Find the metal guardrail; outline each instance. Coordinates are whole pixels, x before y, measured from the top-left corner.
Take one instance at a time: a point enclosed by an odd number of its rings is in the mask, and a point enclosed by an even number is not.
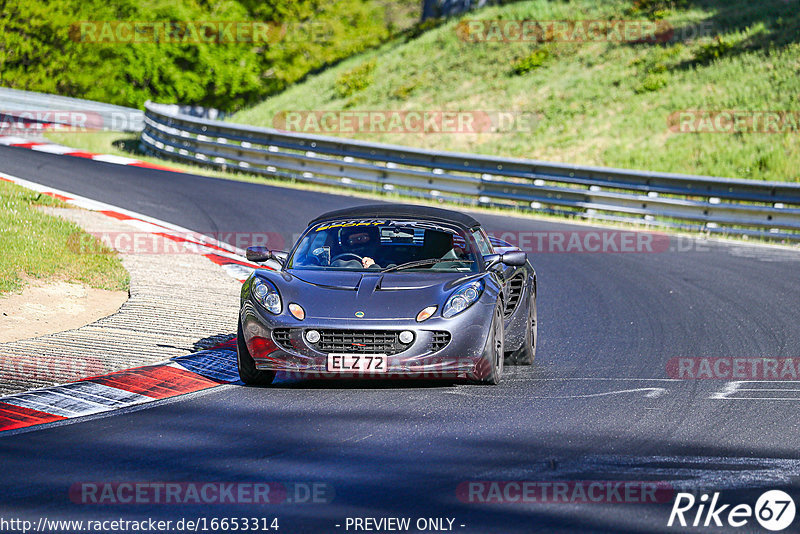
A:
[[[144,128],[144,114],[141,110],[92,101],[54,95],[0,87],[0,113],[25,119],[30,119],[31,112],[67,112],[82,113],[92,115],[90,122],[93,126],[102,123],[102,129],[112,131],[139,132]],[[51,121],[56,123],[60,123],[71,126],[76,116],[67,114],[59,121],[59,114],[53,114]]]
[[[221,168],[265,175],[287,177],[301,181],[459,202],[475,205],[509,207],[572,215],[583,218],[692,229],[701,231],[800,241],[800,184],[685,175],[559,164],[540,161],[434,151],[330,137],[308,135],[197,118],[177,113],[166,106],[147,102],[141,141],[145,151],[164,157]]]

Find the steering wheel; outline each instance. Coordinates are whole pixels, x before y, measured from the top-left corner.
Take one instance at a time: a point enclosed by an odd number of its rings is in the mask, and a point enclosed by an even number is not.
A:
[[[349,252],[345,252],[337,255],[331,259],[331,264],[335,261],[343,258],[349,256],[354,258],[361,262],[363,259],[362,257],[354,253]]]

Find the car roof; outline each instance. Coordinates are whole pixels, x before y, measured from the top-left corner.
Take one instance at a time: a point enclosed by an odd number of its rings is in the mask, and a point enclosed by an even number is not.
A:
[[[472,228],[481,225],[476,219],[465,213],[434,207],[392,203],[384,203],[358,206],[327,212],[315,218],[309,222],[309,226],[324,221],[347,219],[374,218],[410,218],[453,223],[466,228]]]

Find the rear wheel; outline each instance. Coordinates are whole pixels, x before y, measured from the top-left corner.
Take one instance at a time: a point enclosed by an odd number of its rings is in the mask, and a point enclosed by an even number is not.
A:
[[[504,367],[504,330],[502,308],[499,303],[495,310],[490,332],[488,337],[484,355],[484,360],[488,366],[490,371],[485,377],[479,380],[482,384],[497,385],[501,380]]]
[[[258,370],[245,342],[241,324],[239,322],[237,334],[237,356],[238,370],[240,378],[246,385],[268,385],[272,383],[277,372],[269,371]]]
[[[531,365],[534,361],[535,357],[538,332],[537,321],[537,311],[536,296],[534,292],[530,299],[528,307],[524,341],[520,348],[512,353],[511,361],[515,364],[522,365]]]

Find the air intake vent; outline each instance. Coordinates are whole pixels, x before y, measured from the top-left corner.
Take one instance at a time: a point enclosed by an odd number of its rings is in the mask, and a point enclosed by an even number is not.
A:
[[[449,344],[451,337],[449,332],[445,331],[432,331],[431,347],[431,352],[437,352],[445,348]]]
[[[515,276],[509,280],[507,287],[508,289],[508,297],[506,301],[505,311],[504,315],[507,317],[513,313],[518,305],[521,297],[524,284],[524,276],[520,274]]]
[[[321,336],[320,341],[312,345],[319,351],[329,353],[353,353],[376,354],[385,354],[389,355],[401,352],[410,346],[399,342],[399,331],[368,330],[364,331],[344,330],[319,330]]]
[[[279,328],[274,330],[273,331],[273,338],[277,345],[286,350],[291,350],[290,337],[290,329],[286,328]]]

